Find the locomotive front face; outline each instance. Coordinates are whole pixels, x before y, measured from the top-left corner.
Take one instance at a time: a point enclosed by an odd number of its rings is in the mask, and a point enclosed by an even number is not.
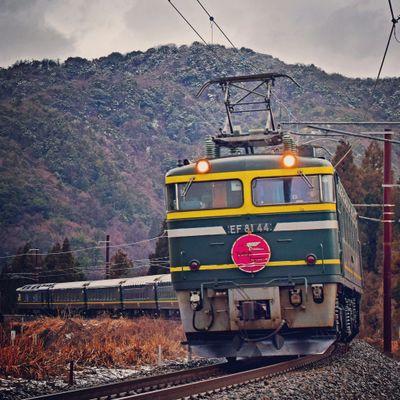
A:
[[[253,155],[213,160],[209,162],[209,171],[198,174],[193,164],[178,168],[167,173],[167,220],[172,280],[176,291],[182,320],[188,341],[200,355],[229,357],[320,353],[334,341],[337,334],[338,292],[342,284],[350,280],[355,288],[359,288],[361,277],[357,271],[359,253],[352,254],[353,265],[342,263],[334,183],[333,168],[325,159],[300,158],[295,168],[282,168],[278,156],[257,156]]]

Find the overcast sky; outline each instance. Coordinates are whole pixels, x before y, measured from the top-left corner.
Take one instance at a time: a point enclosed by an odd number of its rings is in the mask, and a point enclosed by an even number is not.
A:
[[[201,0],[236,46],[252,48],[256,51],[269,54],[288,63],[313,63],[329,72],[338,72],[348,76],[376,77],[391,26],[389,6],[387,0]],[[19,60],[50,58],[63,60],[71,56],[79,56],[91,59],[107,55],[115,51],[124,53],[136,50],[144,50],[162,44],[189,44],[198,39],[166,0],[0,0],[0,66],[6,67]],[[195,0],[173,0],[173,2],[199,31],[207,41],[211,41],[211,29],[207,16]],[[400,76],[400,44],[392,39],[382,76]],[[214,43],[230,45],[214,28]],[[396,15],[400,15],[400,0],[392,0]],[[398,38],[400,41],[400,24],[398,24]]]

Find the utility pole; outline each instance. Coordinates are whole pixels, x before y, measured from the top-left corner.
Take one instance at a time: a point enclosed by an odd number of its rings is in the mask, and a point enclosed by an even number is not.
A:
[[[39,282],[39,278],[38,263],[38,253],[39,249],[36,248],[35,251],[35,274],[36,282]]]
[[[109,277],[110,271],[110,235],[106,235],[106,275],[106,279],[110,278]]]
[[[33,277],[36,283],[37,282],[38,284],[39,280],[38,262],[38,255],[39,249],[37,248],[32,248],[27,251],[29,252],[34,252],[35,256],[34,260],[34,270]]]
[[[383,195],[384,199],[383,216],[384,233],[383,248],[383,309],[383,337],[384,341],[383,346],[385,353],[390,354],[392,353],[392,343],[391,298],[391,255],[392,233],[392,224],[394,215],[392,201],[391,203],[392,195],[391,152],[392,144],[390,141],[392,138],[392,132],[389,130],[385,130],[384,155],[384,176]]]

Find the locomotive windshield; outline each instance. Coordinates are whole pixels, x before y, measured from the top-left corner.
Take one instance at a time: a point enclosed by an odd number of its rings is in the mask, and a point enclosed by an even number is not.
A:
[[[215,181],[201,182],[189,181],[190,185],[187,183],[171,184],[167,186],[167,202],[169,211],[183,211],[207,209],[239,208],[243,203],[243,192],[241,180],[225,180],[223,181]]]
[[[332,175],[316,176],[303,176],[271,178],[257,178],[252,181],[252,189],[253,203],[257,206],[293,203],[309,203],[330,202],[334,201]]]

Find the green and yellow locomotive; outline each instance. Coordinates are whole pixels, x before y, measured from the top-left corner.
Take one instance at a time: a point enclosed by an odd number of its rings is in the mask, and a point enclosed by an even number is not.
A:
[[[228,119],[231,131],[212,138],[213,146],[206,159],[180,166],[168,172],[166,178],[168,235],[172,281],[177,294],[181,316],[188,343],[199,355],[231,358],[242,357],[322,353],[334,340],[349,341],[358,333],[360,297],[362,292],[362,274],[356,212],[345,192],[331,163],[327,160],[295,151],[286,134],[274,129],[271,111],[265,130],[241,134],[234,131],[231,122],[232,104],[227,103]],[[269,91],[273,80],[280,74],[263,74],[250,77],[223,78],[212,82],[220,84],[225,92],[225,102],[229,101],[226,92],[232,82],[264,81]],[[256,154],[255,146],[265,146],[269,141],[275,144],[285,143],[284,151],[279,154]],[[218,157],[223,146],[234,153],[241,147],[244,153]]]

